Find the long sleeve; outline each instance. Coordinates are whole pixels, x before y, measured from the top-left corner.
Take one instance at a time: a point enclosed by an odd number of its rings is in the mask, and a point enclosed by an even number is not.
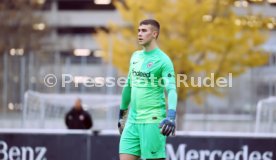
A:
[[[169,89],[167,90],[168,98],[168,109],[171,109],[176,110],[177,104],[177,94],[176,89]]]
[[[69,121],[70,112],[68,112],[67,114],[66,112],[65,119],[65,123],[68,129],[70,128],[70,119]]]
[[[91,117],[89,113],[88,112],[84,112],[85,114],[85,122],[84,126],[85,124],[85,129],[89,129],[93,127],[93,122]]]
[[[175,74],[173,65],[170,59],[168,58],[166,62],[164,64],[162,68],[162,76],[165,87],[167,93],[168,101],[168,109],[171,109],[176,110],[177,104],[177,96],[176,87]]]
[[[120,108],[122,110],[127,110],[131,99],[131,89],[130,85],[128,85],[126,84],[123,89],[122,94],[122,96]]]
[[[127,110],[131,100],[131,64],[130,62],[130,66],[128,75],[126,83],[122,91],[122,97],[121,101],[120,110]]]

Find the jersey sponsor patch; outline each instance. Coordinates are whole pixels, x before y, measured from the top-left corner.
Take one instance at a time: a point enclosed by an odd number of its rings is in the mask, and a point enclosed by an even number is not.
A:
[[[133,68],[132,73],[134,76],[143,77],[150,77],[150,72],[147,72],[135,71]]]

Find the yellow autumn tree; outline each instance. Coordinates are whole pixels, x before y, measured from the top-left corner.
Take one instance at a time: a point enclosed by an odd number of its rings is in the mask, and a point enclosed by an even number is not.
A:
[[[114,22],[109,26],[109,33],[100,30],[97,35],[97,39],[104,52],[103,58],[108,61],[108,42],[112,41],[112,50],[113,54],[112,61],[113,65],[120,71],[125,74],[128,70],[130,57],[135,50],[139,49],[137,42],[137,30],[139,22],[146,18],[153,18],[158,20],[161,25],[161,32],[158,41],[160,48],[167,53],[172,60],[177,74],[185,74],[188,78],[186,87],[182,82],[178,90],[178,95],[180,100],[184,100],[191,95],[197,102],[202,102],[202,93],[218,95],[222,95],[220,87],[192,87],[190,77],[210,76],[212,72],[215,78],[222,77],[227,77],[231,72],[233,76],[237,76],[243,73],[249,68],[262,65],[267,62],[267,56],[260,47],[265,41],[266,37],[260,30],[260,25],[256,25],[252,24],[248,26],[241,23],[243,19],[231,10],[232,4],[231,0],[142,0],[135,1],[131,0],[125,0],[124,3],[116,2],[115,5],[126,24],[120,26]],[[178,107],[180,116],[183,115],[183,107]]]

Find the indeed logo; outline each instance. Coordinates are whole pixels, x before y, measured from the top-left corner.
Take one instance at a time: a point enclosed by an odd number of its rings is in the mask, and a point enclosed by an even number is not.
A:
[[[133,68],[132,73],[133,75],[141,77],[148,77],[149,79],[150,75],[150,72],[146,73],[147,72],[135,71]]]
[[[18,147],[20,146],[14,146],[8,147],[7,143],[4,141],[0,141],[0,154],[1,160],[47,160],[47,158],[45,156],[47,149],[48,148],[40,146],[34,147],[28,146],[24,146]]]
[[[187,149],[187,145],[185,144],[181,144],[179,145],[177,150],[175,152],[172,145],[167,143],[166,147],[167,151],[167,159],[165,160],[273,160],[273,151],[259,151],[249,150],[249,147],[246,145],[242,146],[241,150],[237,151],[233,151],[229,149],[224,151],[218,149],[214,150],[204,149],[200,150],[192,149]]]

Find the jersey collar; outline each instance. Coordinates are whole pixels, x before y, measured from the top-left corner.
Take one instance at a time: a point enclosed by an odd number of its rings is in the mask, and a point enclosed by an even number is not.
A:
[[[157,51],[158,50],[160,49],[157,47],[155,48],[154,49],[149,51],[145,51],[145,49],[143,49],[143,53],[146,55],[150,55]]]

